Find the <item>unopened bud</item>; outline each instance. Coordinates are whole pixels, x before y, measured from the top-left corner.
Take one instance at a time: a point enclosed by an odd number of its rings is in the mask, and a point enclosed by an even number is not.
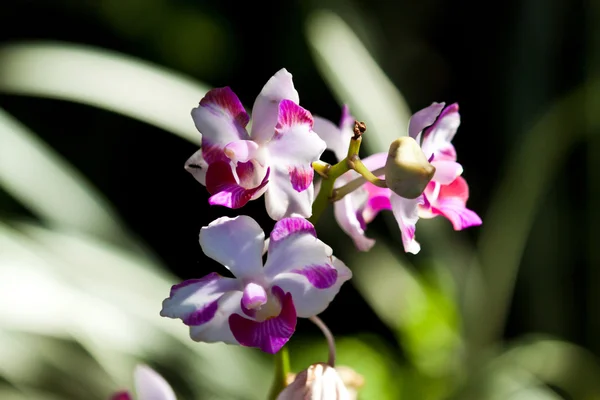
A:
[[[422,194],[435,172],[435,167],[429,163],[425,155],[416,141],[412,138],[407,136],[397,139],[391,143],[385,167],[385,178],[387,186],[395,193],[404,198],[413,199]]]
[[[364,384],[364,379],[350,368],[344,367],[340,367],[340,371],[324,363],[313,364],[312,366],[296,375],[294,380],[278,395],[277,400],[356,400],[358,388]]]

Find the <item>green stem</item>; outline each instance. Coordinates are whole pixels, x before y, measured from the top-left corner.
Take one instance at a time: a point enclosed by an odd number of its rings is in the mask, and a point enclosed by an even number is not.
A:
[[[275,400],[279,394],[287,385],[287,377],[290,372],[290,368],[289,351],[287,346],[284,346],[279,352],[275,354],[275,376],[269,395],[268,400]]]
[[[356,190],[365,183],[368,181],[362,176],[359,177],[336,189],[334,189],[331,198],[331,202],[335,202],[340,200],[348,194]],[[373,171],[372,170],[373,175],[378,176],[384,174],[385,167],[382,167]]]
[[[350,169],[346,158],[338,163],[330,167],[328,172],[328,176],[322,179],[320,191],[313,203],[312,212],[312,216],[308,219],[314,226],[330,203],[335,181],[339,177]]]
[[[348,161],[350,168],[351,168],[361,175],[368,181],[373,184],[379,187],[386,188],[388,187],[384,179],[381,179],[368,169],[357,156],[356,156],[351,159],[349,157]]]

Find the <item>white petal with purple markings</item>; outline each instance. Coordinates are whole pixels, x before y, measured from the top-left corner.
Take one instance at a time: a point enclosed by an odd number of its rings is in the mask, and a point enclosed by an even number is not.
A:
[[[255,101],[252,112],[252,127],[251,134],[252,140],[262,143],[266,142],[271,139],[275,132],[275,126],[277,122],[279,104],[282,100],[287,99],[297,104],[299,103],[299,96],[294,87],[291,74],[284,68],[277,72],[265,85]]]
[[[418,213],[418,208],[419,204],[423,204],[423,195],[415,199],[409,199],[403,198],[393,193],[390,198],[393,213],[401,232],[402,240],[405,251],[409,253],[416,254],[420,251],[420,245],[415,239],[415,234],[416,224],[419,218]]]
[[[262,252],[264,244],[264,232],[255,220],[247,216],[240,216],[233,218],[223,217],[216,220],[200,230],[200,245],[207,256],[224,265],[238,278],[252,277],[261,273],[262,267]]]
[[[245,128],[249,120],[249,117],[238,98],[229,87],[211,89],[202,99],[198,107],[192,110],[192,117],[197,128],[202,135],[202,144],[203,156],[206,162],[210,164],[215,161],[224,158],[223,149],[231,141],[249,139],[249,136]]]

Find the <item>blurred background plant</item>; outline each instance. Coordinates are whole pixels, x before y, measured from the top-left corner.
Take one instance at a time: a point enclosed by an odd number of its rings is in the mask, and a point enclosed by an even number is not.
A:
[[[433,101],[460,102],[463,123],[454,142],[471,188],[469,207],[483,216],[483,227],[456,233],[445,219],[420,221],[417,234],[424,248],[417,257],[401,253],[397,228],[382,214],[368,231],[379,241],[371,253],[357,253],[334,222],[330,210],[317,225],[321,236],[352,269],[356,277],[322,316],[338,338],[338,364],[351,366],[366,378],[360,399],[600,399],[600,252],[597,229],[600,224],[600,112],[600,33],[595,1],[532,0],[504,3],[488,11],[478,2],[329,0],[325,1],[240,3],[173,0],[11,1],[0,4],[0,399],[105,399],[115,390],[132,386],[133,365],[144,361],[161,373],[183,399],[264,399],[272,376],[271,360],[257,350],[192,343],[184,327],[157,315],[172,283],[209,273],[218,266],[202,255],[196,239],[201,226],[232,210],[208,208],[206,191],[183,170],[183,163],[200,142],[189,113],[209,87],[231,86],[248,108],[267,79],[283,66],[292,73],[304,107],[335,122],[344,103],[370,127],[364,142],[365,152],[385,151],[390,141],[404,133],[409,115]],[[326,357],[325,344],[317,329],[303,321],[291,342],[292,366],[297,371]],[[259,200],[243,209],[269,230],[272,224]]]

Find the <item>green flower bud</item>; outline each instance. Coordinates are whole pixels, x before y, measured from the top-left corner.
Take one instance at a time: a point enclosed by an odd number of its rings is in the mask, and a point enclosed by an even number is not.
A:
[[[429,163],[425,155],[419,145],[413,138],[406,136],[395,140],[391,143],[388,154],[385,167],[385,177],[387,186],[395,193],[404,198],[413,199],[421,195],[435,173],[435,167]]]

